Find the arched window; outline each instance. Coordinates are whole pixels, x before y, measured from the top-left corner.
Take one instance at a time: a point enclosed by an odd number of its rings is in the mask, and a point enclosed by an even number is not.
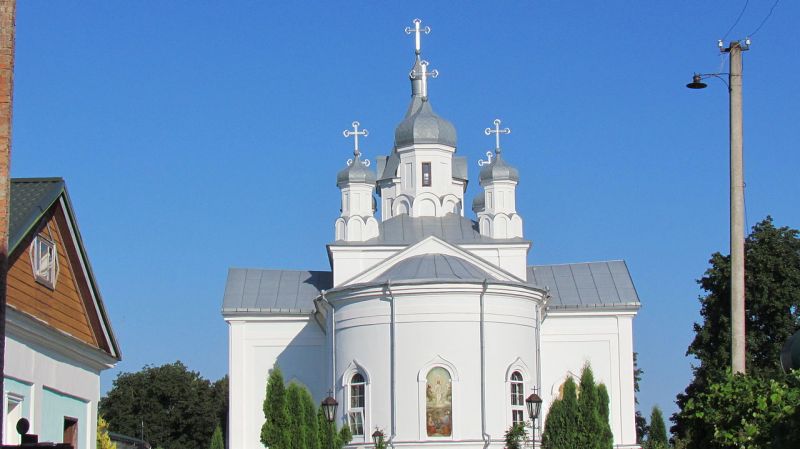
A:
[[[444,368],[440,367],[434,367],[428,373],[426,377],[426,421],[427,435],[437,437],[450,437],[452,434],[452,384],[450,372]]]
[[[511,374],[510,383],[510,392],[512,420],[512,424],[524,424],[525,405],[524,398],[524,383],[523,378],[519,371],[515,371]]]
[[[364,422],[365,400],[365,387],[366,383],[362,373],[355,373],[350,380],[348,411],[348,419],[352,436],[364,436]]]

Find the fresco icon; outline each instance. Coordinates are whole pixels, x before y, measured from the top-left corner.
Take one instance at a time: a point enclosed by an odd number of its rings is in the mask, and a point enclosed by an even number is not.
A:
[[[426,378],[427,382],[426,389],[426,419],[427,435],[434,437],[448,437],[452,435],[452,385],[450,373],[446,369],[439,367],[435,367],[429,371]]]

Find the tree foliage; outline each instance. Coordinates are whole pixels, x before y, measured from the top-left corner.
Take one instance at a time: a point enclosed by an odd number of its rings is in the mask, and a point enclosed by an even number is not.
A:
[[[194,449],[207,446],[220,416],[227,416],[227,404],[216,401],[214,386],[196,372],[188,370],[181,362],[159,366],[146,366],[140,371],[132,373],[120,373],[114,381],[111,389],[99,404],[99,411],[108,422],[109,429],[119,433],[138,437],[142,436],[155,447],[161,446],[165,449]]]
[[[117,447],[116,443],[112,442],[108,434],[108,423],[102,416],[98,414],[97,433],[96,441],[97,440],[96,445],[97,449],[116,449]]]
[[[633,375],[634,381],[634,401],[637,408],[635,415],[636,443],[641,444],[644,440],[648,431],[648,426],[646,420],[638,408],[638,394],[640,390],[640,383],[644,372],[638,365],[638,352],[633,352],[633,363],[634,371]]]
[[[798,415],[800,408],[800,371],[796,370],[791,375],[783,376],[781,380],[738,374],[727,374],[724,380],[711,384],[706,392],[702,392],[688,400],[682,412],[688,426],[692,430],[689,441],[692,446],[713,449],[732,449],[737,448],[760,449],[787,449],[800,447],[800,421]]]
[[[645,445],[646,449],[669,449],[669,444],[664,419],[661,410],[656,406],[654,406],[651,413],[647,444]]]
[[[265,421],[261,429],[261,443],[272,449],[341,449],[352,440],[349,427],[345,425],[338,432],[334,423],[327,422],[321,407],[317,407],[309,391],[303,386],[295,382],[285,385],[283,376],[279,367],[275,366],[270,372],[267,382],[266,395],[263,405]]]
[[[782,345],[800,324],[800,240],[798,231],[787,227],[775,227],[770,216],[754,226],[745,243],[745,293],[747,368],[749,374],[764,381],[781,378],[779,356]],[[671,417],[675,424],[671,430],[690,448],[700,448],[702,439],[700,428],[693,427],[699,421],[687,419],[686,408],[689,402],[703,394],[710,393],[712,385],[728,382],[726,374],[730,364],[730,279],[731,267],[730,256],[714,253],[710,260],[710,266],[698,282],[706,293],[700,297],[702,323],[694,323],[695,336],[686,353],[695,356],[700,364],[694,368],[694,378],[683,394],[678,395],[677,402],[680,411]]]
[[[609,400],[608,391],[603,384],[596,385],[591,368],[586,364],[581,374],[579,391],[572,377],[568,377],[562,388],[561,398],[557,399],[552,403],[548,413],[542,438],[542,449],[611,449],[613,445],[613,435],[610,428],[609,417]]]
[[[221,425],[218,424],[213,432],[210,445],[210,449],[225,449],[222,430]]]
[[[527,439],[527,431],[524,424],[512,424],[509,428],[504,434],[505,444],[505,449],[523,449],[525,440]]]
[[[277,364],[270,372],[267,383],[266,392],[266,396],[263,405],[263,409],[265,420],[261,430],[261,443],[272,449],[291,449],[291,438],[289,430],[290,422],[286,407],[287,401],[287,394],[282,373]]]

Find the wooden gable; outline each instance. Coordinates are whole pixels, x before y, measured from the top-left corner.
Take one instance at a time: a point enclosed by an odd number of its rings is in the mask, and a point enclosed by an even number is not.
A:
[[[7,286],[7,305],[39,320],[46,324],[110,355],[119,357],[110,346],[106,331],[103,326],[101,313],[96,306],[86,268],[83,264],[81,251],[75,234],[70,226],[70,220],[65,209],[66,204],[60,196],[22,239],[13,251],[10,257]],[[54,288],[36,280],[31,255],[31,249],[36,236],[42,236],[54,244],[57,254],[58,270]]]

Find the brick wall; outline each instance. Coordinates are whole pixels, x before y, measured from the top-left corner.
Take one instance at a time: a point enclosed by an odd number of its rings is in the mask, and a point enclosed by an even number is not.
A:
[[[0,375],[4,364],[6,281],[8,262],[7,254],[8,246],[8,223],[10,192],[10,161],[13,84],[15,30],[15,14],[16,0],[0,0]],[[3,420],[6,413],[0,413],[0,441],[5,427]]]

